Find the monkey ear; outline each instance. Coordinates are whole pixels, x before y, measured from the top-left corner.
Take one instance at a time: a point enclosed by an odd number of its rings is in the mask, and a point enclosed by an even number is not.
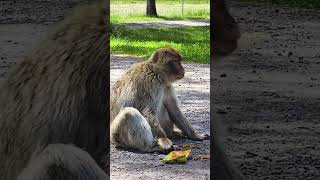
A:
[[[152,57],[152,62],[155,63],[159,62],[160,59],[160,55],[159,51],[158,51],[154,52],[154,53]]]

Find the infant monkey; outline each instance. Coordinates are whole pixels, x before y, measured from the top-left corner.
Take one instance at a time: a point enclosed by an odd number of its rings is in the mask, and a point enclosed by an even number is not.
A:
[[[142,62],[136,63],[113,85],[111,95],[111,102],[110,137],[112,143],[119,147],[135,149],[144,152],[160,152],[167,153],[177,148],[169,138],[181,138],[185,136],[193,140],[201,140],[208,139],[209,135],[198,135],[193,128],[190,123],[183,114],[179,107],[172,83],[184,77],[185,71],[181,64],[182,57],[178,51],[169,47],[161,48],[154,52],[148,60]],[[175,130],[174,125],[178,127],[181,131]]]

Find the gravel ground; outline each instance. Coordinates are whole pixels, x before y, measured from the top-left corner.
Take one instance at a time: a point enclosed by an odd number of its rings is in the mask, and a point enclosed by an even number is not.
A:
[[[231,6],[231,11],[240,23],[242,34],[238,50],[228,57],[213,65],[214,78],[212,76],[213,90],[213,99],[218,109],[217,115],[227,126],[226,148],[228,153],[249,179],[260,180],[277,180],[281,179],[304,180],[313,180],[320,179],[320,144],[319,140],[320,130],[320,19],[320,11],[289,8],[268,7],[264,5],[252,5],[243,3],[233,2]]]
[[[197,179],[209,179],[210,172],[209,167],[209,160],[189,160],[186,164],[180,165],[170,165],[162,163],[161,160],[165,156],[157,153],[153,154],[149,154],[133,152],[117,149],[112,144],[111,149],[111,163],[110,167],[111,175],[111,179],[126,179],[130,180],[137,179],[157,179],[161,180],[166,179],[188,179],[192,180]],[[210,94],[210,70],[209,65],[189,64],[184,64],[186,71],[186,77],[174,84],[176,91],[177,97],[181,103],[181,108],[183,112],[193,125],[197,132],[210,134],[210,102],[209,98]],[[132,63],[143,60],[143,59],[119,56],[112,55],[111,58],[111,85],[119,78]],[[197,156],[210,154],[210,144],[209,140],[201,142],[186,140],[173,141],[182,148],[183,144],[197,145],[192,150],[190,159]]]

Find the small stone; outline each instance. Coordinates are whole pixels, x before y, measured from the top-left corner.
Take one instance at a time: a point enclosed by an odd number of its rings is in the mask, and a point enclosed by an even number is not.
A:
[[[224,73],[219,76],[222,77],[222,78],[227,76],[228,75]]]
[[[227,114],[227,112],[225,110],[217,108],[217,112],[215,113],[220,114]]]

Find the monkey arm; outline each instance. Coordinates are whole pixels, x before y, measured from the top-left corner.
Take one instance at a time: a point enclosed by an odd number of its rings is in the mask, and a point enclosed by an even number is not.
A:
[[[192,139],[199,140],[201,139],[201,137],[197,135],[197,134],[190,123],[187,119],[183,114],[178,105],[178,103],[173,90],[172,88],[171,88],[167,90],[166,94],[166,98],[164,102],[164,104],[168,112],[170,118],[173,123],[186,135],[190,138]]]

